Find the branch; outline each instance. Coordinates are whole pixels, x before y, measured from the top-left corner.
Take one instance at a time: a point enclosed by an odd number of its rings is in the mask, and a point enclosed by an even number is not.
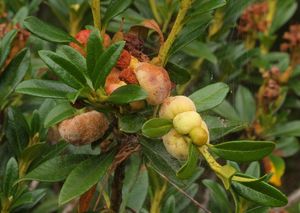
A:
[[[176,18],[175,22],[169,35],[167,39],[163,45],[161,47],[158,56],[158,63],[163,66],[164,66],[166,62],[168,57],[169,51],[172,45],[179,33],[180,33],[183,26],[183,22],[185,17],[188,10],[191,6],[192,2],[192,0],[182,0],[181,2],[180,9]]]
[[[125,177],[125,161],[124,161],[116,168],[115,172],[112,185],[111,202],[112,205],[111,208],[114,212],[119,212],[119,210],[122,200],[122,193],[123,181]]]
[[[93,15],[94,25],[101,33],[101,17],[100,4],[100,0],[92,0],[91,5],[92,13]]]

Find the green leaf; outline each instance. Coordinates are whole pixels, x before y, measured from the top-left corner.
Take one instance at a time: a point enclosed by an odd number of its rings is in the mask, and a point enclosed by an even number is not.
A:
[[[86,60],[80,53],[73,48],[69,46],[65,45],[64,45],[59,49],[59,53],[63,54],[68,60],[69,61],[71,61],[81,72],[82,73],[87,73],[87,69]]]
[[[272,33],[273,33],[286,23],[293,15],[296,12],[297,8],[297,2],[294,0],[285,0],[283,1],[277,1],[276,4],[276,8],[270,31]]]
[[[184,165],[178,170],[176,174],[179,178],[183,179],[187,179],[193,176],[196,171],[198,161],[199,157],[199,152],[197,148],[194,144],[190,143],[189,146],[189,151],[188,158]]]
[[[142,208],[145,201],[147,197],[148,188],[149,184],[149,181],[147,169],[143,169],[141,168],[136,179],[132,188],[128,195],[127,206],[136,211],[136,212],[140,212],[141,208]]]
[[[214,108],[213,111],[219,115],[230,120],[239,121],[240,119],[238,115],[238,114],[233,106],[226,100],[224,100],[221,104]]]
[[[224,83],[218,82],[220,83],[217,83],[211,84],[195,92],[192,95],[188,96],[192,99],[196,106],[198,112],[204,111],[213,108],[222,103],[226,96],[229,91],[229,86]]]
[[[21,196],[17,197],[17,198],[11,207],[11,210],[22,208],[30,209],[31,208],[39,202],[46,194],[47,189],[36,189],[33,191],[28,191],[22,194]]]
[[[277,207],[284,206],[286,205],[288,201],[285,195],[280,192],[279,190],[263,181],[257,182],[240,182],[232,181],[232,186],[235,192],[236,192],[241,196],[247,199],[248,200],[255,202],[263,206]]]
[[[289,157],[295,154],[299,151],[300,147],[300,145],[297,138],[295,137],[283,137],[279,139],[276,144],[276,151],[277,149],[280,153],[280,156],[287,157]]]
[[[19,161],[27,164],[30,165],[31,163],[32,162],[43,154],[48,151],[49,145],[48,143],[44,142],[42,143],[38,143],[31,146],[26,147],[22,153],[21,154]]]
[[[93,74],[90,76],[93,83],[95,89],[97,89],[100,87],[104,87],[106,79],[110,72],[117,62],[122,51],[124,47],[125,43],[124,41],[120,41],[120,42],[115,43],[112,45],[103,53],[101,55],[97,60],[96,64],[93,71]]]
[[[168,71],[171,81],[177,84],[183,84],[189,81],[191,77],[188,71],[185,69],[181,67],[174,63],[170,62],[169,61],[166,65],[166,68]]]
[[[192,19],[190,23],[186,24],[185,25],[181,32],[177,37],[170,50],[169,53],[170,56],[177,52],[193,41],[201,36],[205,31],[205,30],[212,19],[213,18],[211,14],[205,13],[200,15],[195,19]]]
[[[68,147],[69,143],[66,142],[62,140],[55,144],[47,146],[47,148],[46,153],[43,153],[43,155],[31,163],[30,168],[32,170],[34,169],[41,164],[57,156],[61,153]]]
[[[76,90],[62,83],[54,81],[47,80],[43,80],[34,79],[21,82],[16,89],[16,92],[31,95],[40,97],[55,98],[66,98],[67,94],[75,92]]]
[[[268,133],[268,136],[292,136],[299,137],[300,135],[300,121],[296,120],[298,121],[293,121],[282,124],[279,124],[273,129]]]
[[[6,62],[7,57],[9,54],[11,50],[11,46],[17,34],[17,30],[12,30],[10,31],[4,35],[5,36],[1,39],[0,48],[0,67],[3,67],[5,60]]]
[[[172,120],[160,118],[154,118],[145,122],[143,126],[142,127],[142,134],[147,137],[150,138],[158,138],[163,136],[169,132],[173,126]]]
[[[48,99],[46,98],[41,104],[38,110],[39,111],[40,119],[41,117],[41,121],[43,124],[46,117],[50,110],[52,110],[53,106],[54,108],[56,104],[56,101],[53,99]]]
[[[252,176],[258,178],[260,177],[260,166],[259,162],[255,161],[256,162],[253,162],[250,164],[245,172],[246,175]]]
[[[5,176],[4,174],[2,185],[2,191],[3,193],[6,197],[7,198],[14,195],[13,192],[14,192],[14,188],[13,186],[15,182],[18,178],[19,177],[19,173],[18,164],[15,158],[11,157],[13,158],[10,158],[6,165]]]
[[[219,117],[211,116],[205,116],[204,114],[203,118],[207,125],[209,129],[210,139],[212,141],[223,137],[228,134],[235,132],[237,132],[244,129],[248,126],[245,122],[230,120],[223,119]]]
[[[104,50],[103,51],[102,39],[100,35],[99,30],[94,29],[91,33],[88,40],[87,47],[87,58],[86,56],[87,63],[87,67],[89,75],[89,76],[92,80],[95,75],[94,74],[94,69],[95,69],[98,58],[100,57]],[[98,70],[98,74],[99,72],[101,70]]]
[[[31,32],[42,39],[52,42],[61,43],[77,42],[77,40],[62,30],[46,23],[35,17],[32,16],[28,17],[24,20],[24,26]]]
[[[212,63],[216,64],[217,63],[217,59],[215,55],[213,53],[211,49],[207,44],[202,42],[197,41],[188,45],[184,48],[184,52],[189,55],[194,57],[201,58],[205,59],[211,62]]]
[[[121,131],[128,133],[135,133],[141,130],[142,127],[145,121],[145,118],[137,114],[128,114],[130,115],[125,115],[121,117],[120,116],[119,123],[119,127]]]
[[[235,97],[235,105],[241,120],[246,122],[251,123],[255,117],[256,108],[256,104],[253,96],[250,91],[246,88],[242,86],[239,86]]]
[[[86,155],[81,155],[74,154],[70,155],[62,156],[57,156],[49,160],[44,162],[31,171],[23,178],[18,181],[35,180],[45,182],[56,182],[64,180],[76,166],[85,159],[86,159]]]
[[[62,103],[57,105],[50,111],[45,119],[45,120],[44,124],[45,128],[49,128],[49,127],[54,125],[66,119],[71,117],[76,113],[76,109],[72,107],[69,103],[63,102],[65,103]]]
[[[265,141],[231,141],[211,146],[209,147],[211,151],[212,151],[219,156],[227,160],[230,160],[238,162],[243,162],[254,161],[259,160],[265,156],[271,153],[275,147],[275,145],[273,142]]]
[[[29,127],[27,122],[25,118],[22,113],[18,110],[13,108],[8,108],[7,117],[7,123],[5,127],[5,135],[7,139],[8,145],[9,143],[9,148],[14,152],[15,156],[19,157],[24,148],[27,146],[29,139]]]
[[[211,200],[215,205],[213,205],[216,209],[215,208],[215,212],[226,213],[232,212],[230,204],[226,193],[222,186],[214,181],[207,179],[206,179],[201,182],[209,189]]]
[[[85,192],[89,189],[105,176],[109,167],[113,161],[114,157],[114,153],[111,153],[104,156],[94,156],[86,160],[78,165],[69,175],[64,183],[59,196],[59,205],[62,205],[77,197]]]
[[[147,94],[145,90],[144,90],[139,86],[132,84],[130,85],[128,85],[122,86],[115,90],[114,91],[107,99],[107,101],[112,103],[115,104],[125,104],[136,101],[143,100],[147,98]]]
[[[192,6],[195,8],[193,13],[189,14],[188,13],[188,18],[191,15],[195,16],[195,15],[203,13],[210,11],[211,11],[218,8],[223,6],[227,4],[226,0],[206,0],[204,1],[198,1],[194,2]],[[191,9],[193,9],[192,7]]]
[[[245,212],[247,213],[268,213],[270,209],[269,207],[259,206],[255,206],[257,207],[250,208]]]
[[[63,82],[72,87],[78,89],[82,88],[86,83],[86,80],[84,76],[82,71],[75,65],[70,61],[51,51],[45,50],[38,51],[41,58],[53,72],[57,74]]]
[[[41,125],[40,118],[38,110],[35,110],[33,113],[31,120],[30,125],[31,136],[34,136],[35,133],[39,133],[41,128]]]
[[[1,76],[0,81],[0,109],[1,109],[7,100],[7,99],[19,83],[22,80],[30,66],[29,53],[26,49],[25,49],[18,53],[18,54],[10,63]]]
[[[115,17],[120,14],[128,8],[132,2],[132,0],[111,0],[111,1],[104,15],[103,20],[103,25],[106,26],[110,20],[114,18]]]
[[[180,167],[179,161],[175,159],[170,156],[167,152],[163,144],[160,140],[156,140],[142,139],[140,142],[142,146],[142,152],[148,161],[148,163],[154,170],[160,174],[164,175],[166,177],[173,183],[181,187],[186,185],[185,181],[181,180],[176,176],[176,172]]]
[[[176,207],[175,202],[176,202],[175,199],[174,195],[170,195],[172,196],[168,197],[166,201],[163,206],[162,211],[162,212],[167,213],[174,213],[175,211],[175,205]]]
[[[126,165],[125,176],[123,183],[122,194],[122,202],[120,207],[119,212],[126,212],[125,208],[129,207],[135,210],[135,211],[139,211],[140,210],[147,195],[147,190],[149,183],[147,172],[147,170],[142,167],[141,168],[142,163],[142,159],[141,159],[139,154],[132,154],[129,160],[129,163]]]

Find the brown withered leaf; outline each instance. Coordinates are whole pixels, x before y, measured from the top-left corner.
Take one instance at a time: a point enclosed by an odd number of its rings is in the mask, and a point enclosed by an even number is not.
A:
[[[88,212],[90,204],[92,200],[94,194],[96,190],[96,186],[98,185],[95,185],[93,186],[86,192],[84,194],[80,196],[79,203],[79,207],[78,211],[79,213],[83,213]]]
[[[160,40],[160,44],[161,46],[164,42],[164,36],[159,26],[156,21],[152,19],[147,19],[149,20],[144,20],[142,23],[142,25],[150,29],[155,31],[159,36]]]

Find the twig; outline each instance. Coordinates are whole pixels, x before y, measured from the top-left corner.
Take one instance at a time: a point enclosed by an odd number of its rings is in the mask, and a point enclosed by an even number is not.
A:
[[[212,213],[208,210],[201,204],[192,197],[182,189],[172,182],[164,175],[158,172],[159,175],[166,180],[181,193],[187,197],[187,198],[191,200],[191,202],[195,204],[195,206],[196,206],[201,209],[205,212],[208,213]]]
[[[176,18],[175,22],[169,35],[166,41],[161,47],[159,51],[158,58],[159,61],[158,62],[159,64],[164,66],[167,60],[170,48],[171,48],[173,43],[177,37],[179,33],[180,33],[183,26],[183,22],[185,17],[188,10],[191,6],[192,2],[192,0],[182,0],[181,2],[180,9]]]
[[[93,15],[94,25],[101,33],[101,15],[100,4],[100,0],[92,0],[91,5],[92,13]]]

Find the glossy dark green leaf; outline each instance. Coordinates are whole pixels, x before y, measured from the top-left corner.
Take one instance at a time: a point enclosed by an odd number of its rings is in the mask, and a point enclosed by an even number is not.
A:
[[[182,31],[173,44],[169,52],[169,54],[170,56],[177,52],[193,41],[201,36],[205,30],[209,23],[212,19],[212,15],[207,13],[203,13],[205,14],[202,14],[196,19],[193,20],[193,23],[186,24]]]
[[[254,98],[251,92],[246,87],[240,86],[239,85],[235,98],[235,104],[236,108],[241,120],[246,122],[251,123],[255,117],[256,107],[256,103]]]
[[[197,165],[198,167],[199,152],[197,148],[194,144],[190,143],[189,146],[189,151],[188,158],[184,165],[178,170],[176,174],[179,178],[183,179],[187,179],[193,176],[196,171]]]
[[[111,0],[111,1],[104,15],[103,20],[103,25],[107,25],[109,21],[115,17],[120,14],[128,8],[132,2],[132,0]]]
[[[54,73],[59,76],[62,81],[68,85],[74,88],[79,89],[83,87],[86,83],[86,80],[82,71],[75,65],[70,61],[59,55],[58,54],[51,51],[45,50],[38,51],[41,58]]]
[[[39,143],[26,147],[22,153],[21,153],[19,161],[27,164],[30,165],[30,163],[34,161],[34,160],[38,158],[48,151],[49,145],[48,143],[44,142],[40,143]]]
[[[169,132],[173,126],[172,120],[160,118],[154,118],[145,122],[143,126],[142,127],[142,134],[147,137],[150,138],[157,138],[161,137]]]
[[[115,43],[108,48],[107,48],[105,52],[101,54],[102,55],[98,58],[95,66],[92,75],[90,75],[92,81],[95,88],[96,90],[100,87],[104,87],[105,82],[107,77],[117,62],[122,51],[124,47],[125,43],[124,41],[120,41],[120,42]]]
[[[19,157],[24,148],[27,146],[29,139],[29,127],[27,122],[25,118],[22,113],[18,110],[13,108],[8,108],[7,117],[7,123],[5,129],[5,133],[9,147],[17,157]]]
[[[55,105],[57,104],[55,100],[53,99],[51,99],[45,98],[41,105],[40,105],[39,109],[38,109],[42,124],[43,122],[44,124],[44,121],[46,117],[50,110],[52,110]]]
[[[87,63],[87,67],[90,78],[93,79],[94,75],[94,70],[98,59],[103,52],[104,50],[103,51],[102,39],[100,35],[99,30],[94,29],[91,33],[88,40],[87,47],[87,58],[86,56]],[[98,72],[100,71],[99,69]]]
[[[6,60],[6,59],[10,52],[12,43],[17,34],[17,30],[12,30],[5,34],[5,36],[1,39],[0,48],[0,66],[1,68]]]
[[[220,83],[217,83],[211,84],[195,92],[189,96],[192,99],[196,106],[198,112],[204,111],[213,108],[222,103],[226,96],[229,91],[229,86],[224,83],[218,82]]]
[[[59,155],[68,147],[69,143],[66,142],[66,141],[60,140],[62,141],[58,141],[56,144],[50,145],[47,146],[47,150],[46,151],[41,158],[38,158],[33,161],[30,166],[30,171],[34,169],[42,163],[43,163]]]
[[[31,32],[37,36],[45,40],[58,43],[62,43],[77,42],[76,39],[71,36],[64,31],[60,29],[46,23],[35,17],[32,16],[25,18],[24,23],[25,27]]]
[[[226,142],[212,146],[210,146],[210,150],[212,151],[217,155],[227,160],[230,160],[238,162],[243,162],[254,161],[259,160],[265,156],[271,153],[275,147],[275,143],[267,141],[229,141],[231,142]]]
[[[1,109],[7,100],[7,98],[14,90],[21,80],[22,80],[26,73],[29,68],[30,64],[29,56],[28,52],[25,48],[24,50],[20,51],[16,57],[12,60],[1,76],[0,81],[0,109]]]
[[[41,127],[41,122],[38,110],[35,110],[33,113],[31,120],[30,125],[31,136],[34,136],[34,134],[39,133],[42,126]]]
[[[11,210],[16,210],[20,208],[31,208],[39,202],[47,193],[47,189],[36,189],[32,191],[28,191],[22,194],[21,196],[17,197],[17,198],[11,207]]]
[[[240,182],[233,181],[232,186],[235,192],[236,192],[241,196],[249,200],[259,204],[263,206],[278,207],[286,205],[288,201],[285,195],[279,191],[279,190],[263,181],[259,182]]]
[[[72,107],[69,103],[62,103],[57,105],[50,111],[45,119],[44,125],[46,129],[47,128],[56,124],[66,119],[71,117],[75,114],[76,110],[76,109]]]
[[[74,169],[72,171],[69,175],[64,183],[62,188],[60,192],[58,201],[60,205],[64,204],[77,197],[84,193],[104,177],[114,158],[114,153],[110,153],[102,156],[94,156],[88,159],[81,163]]]
[[[13,186],[15,182],[18,179],[19,175],[18,163],[15,158],[10,158],[6,165],[5,176],[4,174],[2,185],[2,190],[1,190],[3,193],[7,198],[11,196],[13,196],[14,187]]]
[[[119,126],[121,131],[128,133],[135,133],[141,130],[142,127],[145,121],[145,118],[144,118],[138,114],[128,114],[130,115],[125,115],[121,117],[120,116],[119,122]]]
[[[72,93],[76,91],[76,90],[62,83],[55,81],[45,80],[31,79],[33,80],[29,80],[21,82],[16,89],[16,92],[40,97],[53,98],[66,98],[68,93]]]
[[[49,160],[44,162],[28,173],[24,178],[20,179],[20,181],[31,180],[35,180],[45,182],[56,182],[64,180],[75,167],[87,157],[88,156],[72,154],[74,155],[57,156]]]
[[[139,86],[132,84],[131,85],[127,85],[120,87],[113,92],[108,98],[107,101],[116,104],[125,104],[130,103],[136,101],[143,100],[147,98],[147,93]]]
[[[81,55],[78,51],[71,47],[66,45],[64,45],[59,49],[59,53],[63,54],[65,57],[67,59],[73,63],[82,73],[86,73],[87,71],[86,59]]]
[[[189,81],[191,77],[188,71],[185,69],[181,67],[174,63],[170,62],[169,61],[166,65],[166,68],[169,74],[171,81],[177,84],[183,84]]]

